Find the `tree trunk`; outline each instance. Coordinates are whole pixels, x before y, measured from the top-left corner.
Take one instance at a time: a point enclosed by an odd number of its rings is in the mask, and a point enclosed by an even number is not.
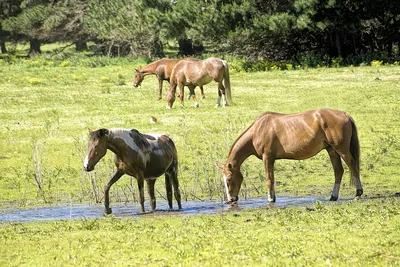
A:
[[[7,53],[7,51],[6,47],[5,42],[1,41],[0,44],[0,53],[4,53],[3,54]]]
[[[31,57],[37,54],[40,54],[41,52],[40,45],[40,41],[37,39],[31,39],[30,42],[30,44],[29,57]]]
[[[75,43],[76,47],[76,52],[80,52],[84,51],[88,49],[87,44],[85,41],[78,41]]]
[[[341,47],[340,40],[338,32],[336,32],[335,35],[335,39],[337,51],[338,57],[342,57]]]
[[[182,39],[178,41],[179,47],[179,55],[184,56],[193,55],[194,53],[192,40],[188,39]]]

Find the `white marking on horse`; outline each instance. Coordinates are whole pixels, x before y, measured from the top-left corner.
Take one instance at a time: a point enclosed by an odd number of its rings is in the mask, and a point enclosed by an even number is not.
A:
[[[226,175],[224,173],[223,178],[223,179],[225,187],[227,197],[228,201],[231,201],[231,196],[230,196],[228,187],[226,179]]]
[[[148,163],[146,162],[150,161],[150,154],[146,153],[146,154],[140,149],[134,141],[130,134],[130,130],[124,129],[110,129],[110,131],[113,135],[112,134],[112,138],[116,139],[114,138],[122,139],[125,143],[127,145],[133,150],[137,152],[140,156],[142,158],[143,162]]]
[[[337,184],[335,183],[333,188],[332,195],[334,197],[338,197],[339,194],[340,184],[341,183]]]
[[[89,162],[88,154],[85,158],[84,163],[84,168],[86,169],[88,166],[88,162],[89,164],[88,160]]]

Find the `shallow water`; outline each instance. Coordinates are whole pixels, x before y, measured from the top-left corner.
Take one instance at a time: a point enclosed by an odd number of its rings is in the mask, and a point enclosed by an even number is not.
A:
[[[183,210],[177,210],[169,211],[167,201],[161,200],[157,201],[157,210],[153,212],[140,213],[140,204],[135,204],[111,203],[113,214],[116,218],[125,218],[152,215],[163,215],[167,214],[186,215],[214,214],[226,211],[232,211],[251,208],[267,207],[266,206],[281,208],[292,206],[305,206],[310,205],[318,201],[324,202],[324,200],[313,197],[294,198],[288,197],[280,197],[275,204],[268,204],[266,199],[259,198],[241,199],[236,206],[232,206],[225,204],[220,201],[209,201],[207,202],[193,201],[182,202]],[[0,211],[0,222],[36,221],[57,220],[70,220],[90,218],[103,218],[104,205],[99,204],[97,205],[81,205],[59,206],[24,209],[8,209]],[[174,209],[178,205],[174,201]]]

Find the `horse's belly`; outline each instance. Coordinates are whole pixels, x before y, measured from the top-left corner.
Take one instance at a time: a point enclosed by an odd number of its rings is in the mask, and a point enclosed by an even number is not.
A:
[[[288,145],[283,145],[279,148],[277,149],[276,154],[276,158],[279,159],[291,159],[300,160],[307,159],[314,156],[320,152],[321,150],[325,148],[325,143],[320,141],[316,141],[318,142],[304,143],[299,143]]]
[[[209,83],[213,80],[212,79],[209,75],[206,75],[199,79],[188,77],[187,81],[186,82],[187,84],[192,85],[201,86]]]

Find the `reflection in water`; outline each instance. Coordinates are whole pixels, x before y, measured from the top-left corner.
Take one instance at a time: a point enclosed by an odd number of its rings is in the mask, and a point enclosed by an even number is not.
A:
[[[170,214],[177,215],[189,215],[212,214],[223,212],[238,211],[243,209],[265,207],[267,206],[281,208],[291,206],[306,206],[321,200],[315,197],[293,198],[282,197],[277,199],[277,202],[269,205],[266,199],[256,198],[247,199],[245,200],[241,199],[237,205],[227,205],[222,202],[210,201],[206,202],[192,201],[182,202],[183,210],[177,210],[169,211],[167,201],[157,200],[157,210],[154,212],[140,213],[139,205],[126,204],[116,203],[112,204],[113,214],[116,218],[125,218],[141,216],[149,216]],[[104,205],[93,205],[95,206],[81,205],[61,206],[11,210],[6,210],[0,211],[0,222],[27,221],[60,220],[66,220],[92,218],[103,218]]]

